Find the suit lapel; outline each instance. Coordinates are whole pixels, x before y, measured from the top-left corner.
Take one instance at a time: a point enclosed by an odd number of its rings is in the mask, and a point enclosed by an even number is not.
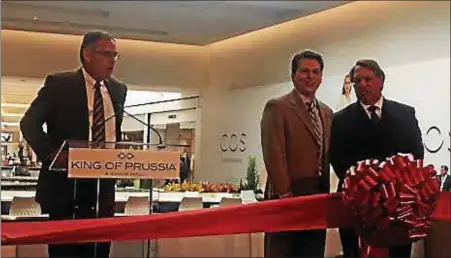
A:
[[[361,121],[364,122],[371,122],[371,120],[367,113],[366,112],[364,108],[361,104],[360,102],[356,102],[352,105],[354,105],[353,109],[354,109],[356,116],[356,117],[360,117]]]
[[[327,108],[325,104],[319,101],[318,100],[320,115],[322,124],[324,140],[325,142],[325,149],[328,150],[329,149],[330,137],[331,119],[329,113],[327,112]]]
[[[80,127],[83,128],[83,136],[87,141],[89,138],[89,132],[90,128],[89,121],[89,113],[87,100],[87,96],[86,85],[82,69],[80,69],[76,72],[75,77],[74,83],[73,99],[76,100],[77,110],[80,110],[79,119]]]
[[[313,139],[317,139],[315,137],[314,129],[313,124],[310,118],[307,108],[303,102],[302,101],[297,91],[293,90],[289,95],[289,98],[290,102],[293,106],[296,111],[297,116],[302,120],[310,134]],[[317,140],[313,141],[317,143]]]

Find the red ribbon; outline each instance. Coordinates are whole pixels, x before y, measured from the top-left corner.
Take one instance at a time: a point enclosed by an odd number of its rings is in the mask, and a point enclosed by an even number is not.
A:
[[[344,198],[345,202],[359,218],[358,229],[360,233],[361,253],[362,257],[370,257],[373,246],[385,248],[394,245],[400,245],[419,240],[425,238],[429,223],[430,217],[436,205],[439,192],[439,187],[434,168],[431,164],[423,168],[423,160],[415,160],[411,154],[399,154],[381,162],[374,159],[368,159],[357,163],[355,173],[349,171],[345,178],[344,191]]]

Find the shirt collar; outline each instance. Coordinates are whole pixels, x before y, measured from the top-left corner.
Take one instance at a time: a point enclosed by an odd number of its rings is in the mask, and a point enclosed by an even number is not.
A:
[[[379,100],[375,103],[372,105],[366,105],[361,102],[360,103],[365,110],[369,110],[367,109],[371,106],[375,106],[379,109],[377,110],[382,110],[383,102],[383,96],[381,96]]]
[[[82,68],[82,71],[86,82],[88,86],[93,88],[96,82],[96,80],[84,69],[86,68]],[[103,87],[103,81],[102,81],[100,83]]]
[[[313,101],[314,106],[317,106],[317,101],[315,96],[312,100],[311,98],[311,100],[307,98],[307,97],[302,94],[295,88],[295,89],[297,93],[300,97],[303,104],[304,103],[307,107],[311,101],[312,103]]]

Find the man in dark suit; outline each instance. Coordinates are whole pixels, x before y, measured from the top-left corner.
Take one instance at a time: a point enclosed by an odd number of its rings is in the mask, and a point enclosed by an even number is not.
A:
[[[84,37],[80,50],[80,56],[82,67],[76,71],[65,72],[48,75],[43,86],[22,119],[20,125],[23,135],[42,163],[36,194],[36,200],[41,206],[44,213],[49,213],[49,220],[58,220],[96,218],[97,188],[97,179],[78,179],[75,185],[73,180],[68,178],[66,173],[48,170],[51,162],[56,157],[55,167],[67,167],[67,151],[63,151],[59,156],[55,156],[64,140],[74,140],[91,141],[94,146],[100,146],[106,142],[121,141],[122,107],[125,101],[127,90],[126,85],[111,77],[116,60],[118,56],[115,39],[108,32],[88,32]],[[109,257],[110,243],[75,244],[49,245],[49,257],[94,257]],[[109,217],[114,216],[115,193],[115,180],[109,179],[102,179],[100,183],[98,217]],[[46,132],[42,129],[43,123],[48,127]]]
[[[448,166],[444,165],[442,165],[440,171],[439,182],[440,180],[440,191],[451,191],[451,178],[448,174]]]
[[[262,150],[266,169],[268,176],[265,193],[265,199],[275,199],[324,193],[328,193],[330,189],[329,180],[329,162],[328,155],[329,149],[330,129],[332,114],[331,108],[316,98],[315,93],[322,81],[322,74],[324,67],[323,59],[320,55],[311,51],[305,51],[293,57],[291,67],[291,77],[295,88],[291,92],[280,97],[269,100],[265,106],[261,122],[261,138]],[[324,257],[326,230],[309,230],[304,231],[265,233],[265,257]]]
[[[331,163],[339,180],[338,192],[342,190],[342,186],[346,171],[357,162],[370,158],[375,158],[383,160],[398,153],[412,153],[416,159],[424,159],[424,149],[421,134],[413,107],[387,99],[382,96],[385,74],[376,61],[372,60],[359,60],[351,70],[350,74],[358,100],[340,111],[334,114],[331,131]],[[354,229],[342,228],[340,234],[343,249],[344,257],[359,257],[358,239]],[[411,244],[390,248],[390,257],[410,257]]]

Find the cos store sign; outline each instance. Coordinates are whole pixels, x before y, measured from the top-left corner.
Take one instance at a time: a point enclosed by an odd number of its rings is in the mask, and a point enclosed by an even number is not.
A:
[[[444,140],[446,136],[450,138],[451,135],[449,131],[447,136],[445,131],[444,133],[439,127],[435,126],[430,126],[426,131],[424,135],[424,146],[427,152],[432,153],[436,153],[440,151],[441,149],[446,148],[444,145],[445,141]],[[449,152],[451,150],[449,146],[449,144],[447,148]]]
[[[247,135],[244,133],[235,133],[227,134],[229,133],[225,133],[221,135],[221,137],[219,147],[222,152],[238,152],[236,151],[244,152],[246,149],[246,139]]]

